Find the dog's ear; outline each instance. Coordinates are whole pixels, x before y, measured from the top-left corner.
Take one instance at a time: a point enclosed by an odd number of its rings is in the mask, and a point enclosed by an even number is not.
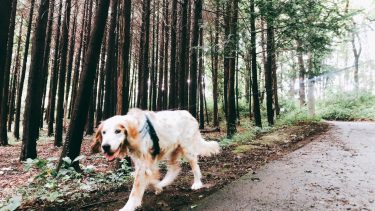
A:
[[[92,142],[91,147],[91,152],[94,153],[99,153],[100,151],[102,140],[102,125],[101,123],[98,127],[98,128]]]

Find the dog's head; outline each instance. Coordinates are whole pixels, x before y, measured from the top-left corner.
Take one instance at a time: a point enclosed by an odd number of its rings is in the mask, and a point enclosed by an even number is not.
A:
[[[104,121],[99,125],[93,140],[91,147],[93,153],[103,152],[108,161],[113,161],[117,157],[123,158],[128,152],[129,148],[136,147],[136,143],[138,134],[137,128],[131,120],[125,116],[114,116]]]

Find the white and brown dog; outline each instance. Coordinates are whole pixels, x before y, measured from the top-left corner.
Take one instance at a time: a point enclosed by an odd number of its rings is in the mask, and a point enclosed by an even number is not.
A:
[[[164,187],[172,183],[179,173],[180,169],[179,161],[182,156],[188,161],[192,169],[194,176],[194,181],[191,187],[194,190],[202,188],[201,173],[198,163],[198,156],[210,156],[208,155],[219,153],[220,148],[217,142],[212,141],[208,142],[203,139],[200,133],[197,120],[187,111],[162,111],[158,112],[144,111],[137,109],[131,109],[126,116],[115,116],[102,122],[98,128],[92,146],[93,152],[103,151],[107,160],[111,161],[118,157],[122,158],[127,155],[131,157],[135,167],[135,177],[133,186],[127,204],[120,210],[134,210],[141,205],[142,200],[145,189],[150,185],[154,188],[157,194],[161,192]],[[158,162],[163,160],[167,160],[168,166],[168,170],[164,178],[160,181]]]

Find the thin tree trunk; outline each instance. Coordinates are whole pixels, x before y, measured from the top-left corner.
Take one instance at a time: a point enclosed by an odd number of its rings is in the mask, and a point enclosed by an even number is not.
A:
[[[41,107],[43,86],[40,82],[40,78],[43,77],[43,52],[45,44],[45,40],[48,15],[44,15],[48,12],[49,5],[49,0],[41,0],[37,18],[34,33],[32,44],[32,51],[27,93],[25,107],[23,127],[23,131],[22,146],[21,151],[20,160],[26,160],[28,157],[33,159],[37,157],[36,145],[36,141],[39,137],[39,121],[41,113]]]
[[[2,91],[4,87],[3,85],[4,81],[5,64],[7,56],[7,48],[4,46],[7,46],[9,29],[12,4],[12,0],[4,0],[1,2],[0,13],[2,16],[0,19],[0,46],[2,46],[0,49],[0,105],[1,105],[3,92]],[[0,108],[1,111],[1,106]]]
[[[200,25],[202,21],[202,0],[194,0],[194,6],[195,4],[194,11],[193,27],[192,38],[192,50],[191,57],[190,62],[191,60],[190,76],[189,109],[190,113],[195,117],[197,117],[197,82],[199,83],[200,91],[200,101],[202,101],[203,100],[202,95],[202,91],[201,78],[197,78],[198,68],[198,62],[200,59],[199,55],[200,49],[199,43],[200,29]],[[204,127],[204,120],[202,125],[199,127]],[[199,77],[202,77],[201,72],[200,73]],[[201,70],[199,69],[199,71],[203,71]],[[199,103],[202,104],[202,102]]]
[[[203,49],[201,49],[203,45],[203,29],[201,28],[200,27],[198,37],[199,35],[199,46],[197,46],[199,50],[198,56],[199,62],[198,84],[199,88],[199,107],[200,105],[199,112],[199,127],[200,129],[204,129],[204,85],[203,87],[204,80],[203,79],[204,75],[203,70],[204,72],[204,64],[203,53]],[[200,10],[201,10],[201,5],[197,8]],[[196,2],[197,4],[201,4],[201,2]],[[200,1],[202,0],[198,0],[196,1]]]
[[[172,0],[172,13],[171,34],[171,45],[170,58],[171,56],[170,63],[170,78],[169,99],[169,109],[173,109],[177,108],[177,100],[176,102],[177,96],[177,91],[176,87],[177,83],[175,83],[176,79],[176,72],[177,74],[176,65],[177,44],[177,0]]]
[[[187,68],[186,70],[187,64],[186,57],[188,54],[187,50],[189,43],[188,36],[189,30],[188,23],[187,18],[188,20],[188,14],[189,0],[182,0],[182,4],[181,7],[182,13],[180,43],[181,44],[180,48],[179,57],[180,55],[179,62],[179,85],[178,83],[179,89],[179,108],[182,109],[188,109],[188,102],[187,81]]]
[[[8,105],[9,89],[9,83],[11,66],[13,51],[13,43],[15,27],[15,22],[17,6],[17,1],[13,0],[12,5],[10,21],[8,38],[7,45],[7,54],[6,52],[7,57],[5,63],[5,68],[3,74],[3,78],[2,91],[1,89],[2,93],[1,107],[0,112],[1,110],[0,129],[0,146],[3,145],[3,146],[8,145],[7,128]]]
[[[113,116],[115,111],[113,109],[115,105],[114,102],[115,104],[113,97],[113,92],[112,91],[114,88],[113,78],[116,77],[115,73],[115,69],[113,68],[115,61],[115,39],[116,39],[114,31],[116,30],[117,14],[117,8],[118,0],[111,0],[111,9],[109,31],[108,30],[107,43],[108,50],[107,53],[107,60],[105,66],[105,74],[106,72],[105,81],[104,111],[103,115],[104,119],[108,118],[112,116]]]
[[[80,150],[82,142],[84,129],[84,124],[81,122],[85,122],[87,117],[87,112],[90,102],[84,99],[88,96],[91,96],[92,92],[92,87],[94,83],[96,68],[99,58],[100,50],[104,32],[105,25],[108,13],[109,1],[105,0],[98,0],[99,3],[97,9],[95,17],[93,30],[91,31],[90,40],[86,54],[85,64],[83,69],[81,75],[79,83],[79,87],[75,101],[73,110],[72,114],[71,123],[68,130],[63,150],[60,157],[59,163],[57,167],[57,172],[60,168],[62,163],[62,158],[66,156],[66,155],[73,160],[80,154]],[[73,166],[78,170],[80,169],[78,161],[73,163]]]
[[[273,71],[274,55],[275,51],[274,46],[274,34],[273,21],[272,17],[267,17],[267,49],[267,57],[265,74],[266,94],[267,119],[270,126],[274,125],[274,119],[273,100],[273,84],[272,75]],[[273,9],[272,0],[268,0],[268,9],[271,10]]]
[[[138,84],[138,98],[137,107],[139,107],[143,109],[147,109],[147,91],[149,75],[149,69],[148,65],[149,65],[148,61],[149,53],[149,48],[150,14],[150,4],[151,0],[144,0],[143,4],[142,17],[142,25],[140,41],[139,65]]]
[[[30,6],[30,10],[28,18],[28,25],[26,37],[25,46],[23,57],[23,61],[21,73],[20,78],[18,85],[18,88],[17,88],[19,92],[17,96],[16,105],[16,110],[14,128],[14,135],[16,139],[20,139],[19,129],[20,123],[21,103],[23,91],[24,83],[26,72],[28,56],[29,49],[30,43],[31,28],[32,26],[33,14],[35,2],[35,0],[31,0]]]
[[[60,2],[58,15],[57,30],[55,37],[55,40],[53,66],[51,72],[50,82],[48,109],[48,113],[47,111],[48,116],[47,120],[48,124],[47,134],[48,136],[52,136],[54,127],[55,117],[56,94],[57,91],[58,77],[60,58],[59,59],[60,51],[60,42],[61,24],[62,2],[61,0]]]
[[[303,57],[301,41],[297,40],[297,53],[299,68],[299,93],[300,107],[305,106],[306,102],[305,97],[305,74],[306,72]]]
[[[68,42],[70,18],[71,8],[71,0],[67,0],[66,3],[66,10],[64,19],[62,27],[62,32],[61,41],[62,45],[61,52],[61,58],[59,76],[58,93],[57,108],[56,117],[55,136],[54,145],[59,147],[62,146],[63,137],[64,115],[64,91],[65,86],[66,72],[68,52]]]
[[[254,0],[251,0],[250,4],[251,22],[251,67],[252,73],[251,71],[252,79],[251,83],[252,87],[253,108],[253,109],[255,125],[259,127],[262,127],[260,108],[259,89],[258,85],[257,66],[257,61],[256,40],[256,36],[255,19],[256,19],[255,15],[255,11]]]
[[[10,132],[14,115],[15,108],[14,107],[15,103],[15,99],[18,94],[19,94],[20,90],[16,90],[16,87],[18,82],[20,65],[20,51],[22,36],[23,21],[23,17],[21,17],[21,21],[19,31],[18,42],[17,47],[17,51],[15,61],[13,76],[13,79],[11,87],[11,91],[9,107],[8,124],[8,132]]]

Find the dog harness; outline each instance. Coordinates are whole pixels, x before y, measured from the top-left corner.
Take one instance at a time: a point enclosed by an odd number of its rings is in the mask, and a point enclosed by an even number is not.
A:
[[[159,139],[153,126],[148,116],[146,114],[146,121],[144,125],[140,131],[139,132],[141,136],[141,139],[143,139],[147,136],[145,135],[149,135],[152,141],[153,145],[153,146],[151,154],[154,157],[160,153],[160,150]]]

